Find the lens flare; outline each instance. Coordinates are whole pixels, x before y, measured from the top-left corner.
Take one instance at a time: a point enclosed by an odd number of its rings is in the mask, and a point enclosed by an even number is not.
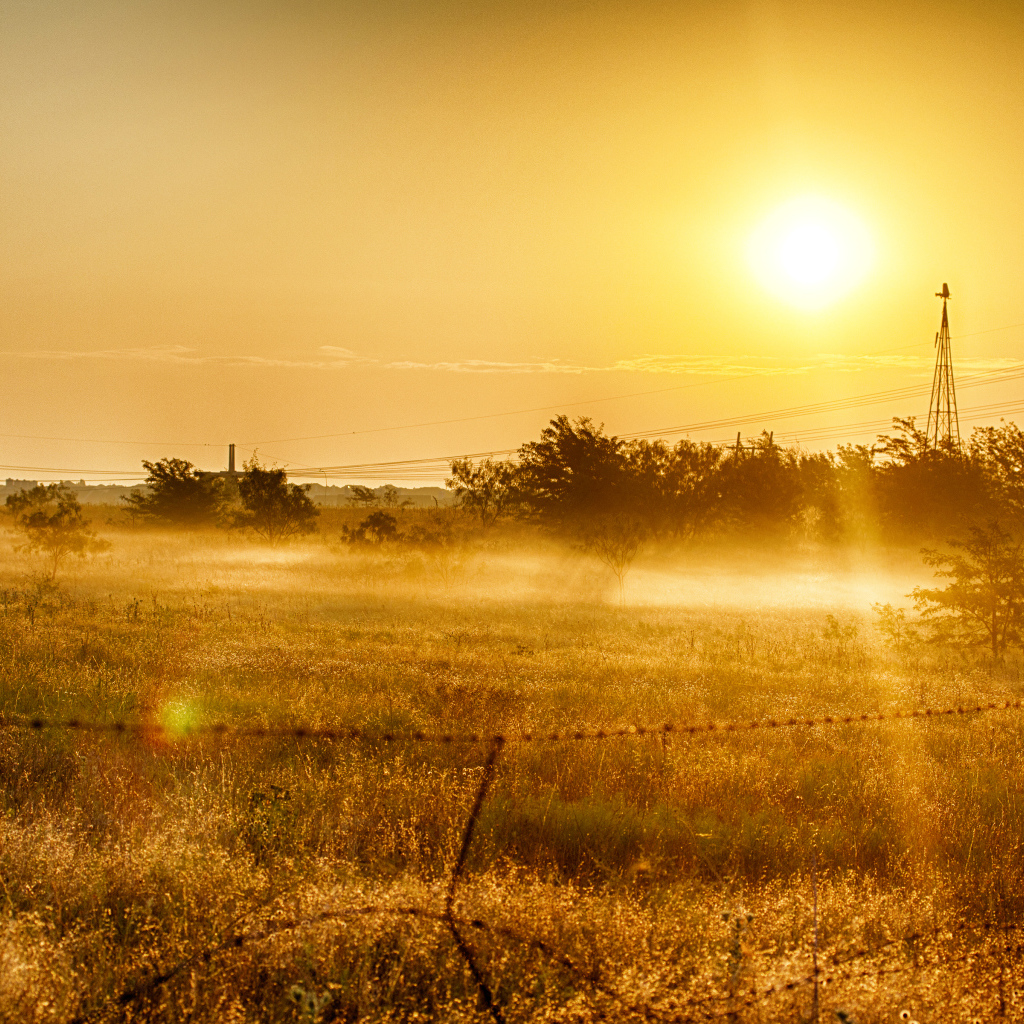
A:
[[[167,738],[180,738],[194,733],[198,728],[201,722],[201,717],[195,707],[189,701],[173,701],[165,704],[159,716],[159,723],[166,732]]]

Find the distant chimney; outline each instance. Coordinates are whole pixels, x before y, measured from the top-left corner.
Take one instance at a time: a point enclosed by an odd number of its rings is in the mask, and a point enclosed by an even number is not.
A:
[[[229,444],[228,463],[228,473],[235,473],[235,443]]]

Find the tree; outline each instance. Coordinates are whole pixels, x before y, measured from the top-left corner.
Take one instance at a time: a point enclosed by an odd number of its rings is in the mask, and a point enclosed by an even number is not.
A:
[[[530,442],[519,448],[519,478],[523,503],[535,518],[556,530],[575,535],[585,526],[588,520],[628,509],[630,498],[628,465],[623,452],[624,443],[620,439],[604,434],[603,427],[594,425],[589,418],[582,417],[573,422],[563,415],[551,420],[538,442]]]
[[[835,454],[830,454],[837,493],[839,534],[846,539],[864,545],[874,537],[878,528],[876,450],[873,446],[860,444],[840,444]]]
[[[383,487],[380,499],[381,505],[386,508],[391,508],[408,507],[414,503],[409,499],[400,500],[399,490],[392,485],[388,484]]]
[[[717,510],[718,488],[717,475],[722,453],[712,445],[682,440],[672,447],[659,440],[638,439],[619,443],[618,454],[622,462],[617,469],[612,466],[610,491],[605,497],[605,507],[596,511],[599,525],[610,516],[629,519],[643,525],[645,534],[690,538],[710,525]]]
[[[750,449],[734,448],[721,463],[719,481],[724,522],[740,530],[769,533],[785,533],[795,525],[802,508],[802,485],[798,453],[774,443],[773,434],[763,431],[752,443]]]
[[[617,579],[620,605],[624,603],[624,580],[635,558],[643,547],[648,535],[648,528],[636,517],[614,515],[597,522],[591,521],[588,525],[582,539],[583,546],[609,567]]]
[[[991,502],[996,503],[1007,519],[1019,528],[1024,526],[1024,432],[1015,424],[1002,422],[999,427],[976,427],[972,435],[969,448],[973,458],[980,466],[987,483]]]
[[[1022,612],[1024,608],[1024,559],[1021,542],[1008,533],[994,520],[984,527],[972,526],[969,540],[949,542],[964,554],[948,554],[923,548],[924,562],[936,568],[935,576],[953,581],[943,589],[915,588],[911,595],[924,618],[932,623],[937,639],[960,639],[989,647],[995,660],[1000,659],[1007,647],[1021,644]]]
[[[368,487],[359,485],[351,485],[350,489],[351,493],[348,499],[349,503],[355,506],[362,507],[373,507],[380,504],[380,499],[374,490]]]
[[[926,434],[916,427],[914,418],[904,419],[894,418],[895,435],[879,435],[875,450],[882,458],[876,472],[876,488],[879,518],[889,537],[911,536],[940,537],[961,531],[967,523],[977,520],[988,503],[986,482],[979,462],[969,450],[965,455],[954,444],[946,443],[934,448]]]
[[[895,609],[891,603],[873,603],[872,608],[878,618],[876,625],[877,629],[884,635],[887,645],[898,652],[903,652],[919,639],[917,627],[907,621],[905,609],[901,608]]]
[[[244,465],[244,472],[237,484],[243,510],[232,514],[232,525],[241,528],[248,528],[267,541],[275,543],[290,537],[313,532],[319,512],[308,496],[309,485],[287,484],[285,469],[263,467],[255,454]]]
[[[627,443],[623,450],[627,465],[627,489],[631,496],[631,513],[643,517],[650,530],[683,538],[690,538],[711,528],[719,511],[721,451],[712,444],[684,439],[671,448],[661,441],[636,440]]]
[[[42,552],[50,559],[51,567],[50,580],[54,579],[62,562],[68,554],[76,554],[83,558],[87,552],[103,550],[110,545],[95,536],[83,516],[81,506],[75,493],[63,484],[39,484],[29,490],[22,490],[6,499],[6,507],[16,518],[17,527],[26,535],[28,549]]]
[[[399,540],[401,536],[399,532],[397,518],[381,509],[372,513],[356,527],[351,529],[347,526],[342,525],[342,538],[349,543],[355,545],[365,544],[376,545]]]
[[[515,506],[518,500],[516,487],[517,467],[510,461],[497,461],[487,458],[475,465],[470,459],[453,460],[450,465],[451,477],[445,480],[445,486],[455,494],[456,503],[478,515],[483,528],[493,525],[501,516],[509,513]]]
[[[194,527],[215,522],[221,514],[223,506],[223,486],[221,480],[203,473],[186,460],[167,458],[156,462],[142,461],[147,473],[147,492],[133,491],[129,497],[122,499],[130,511],[147,520],[189,527]]]

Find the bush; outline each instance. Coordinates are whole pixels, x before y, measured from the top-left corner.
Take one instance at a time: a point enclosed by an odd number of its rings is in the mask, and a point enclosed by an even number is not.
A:
[[[50,580],[54,579],[64,558],[71,553],[84,557],[87,553],[103,550],[109,546],[107,542],[97,539],[84,518],[80,504],[74,492],[63,484],[39,484],[29,490],[23,490],[7,498],[6,507],[16,518],[16,527],[26,535],[28,549],[45,553],[51,563]]]
[[[309,485],[288,485],[284,469],[262,467],[255,454],[244,466],[245,472],[237,484],[243,509],[232,515],[232,526],[251,529],[259,536],[272,543],[294,536],[314,532],[319,512],[307,495]]]

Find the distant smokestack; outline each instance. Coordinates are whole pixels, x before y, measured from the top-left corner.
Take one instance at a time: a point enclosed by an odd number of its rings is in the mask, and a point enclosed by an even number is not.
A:
[[[228,473],[235,473],[235,443],[229,444],[228,463]]]

